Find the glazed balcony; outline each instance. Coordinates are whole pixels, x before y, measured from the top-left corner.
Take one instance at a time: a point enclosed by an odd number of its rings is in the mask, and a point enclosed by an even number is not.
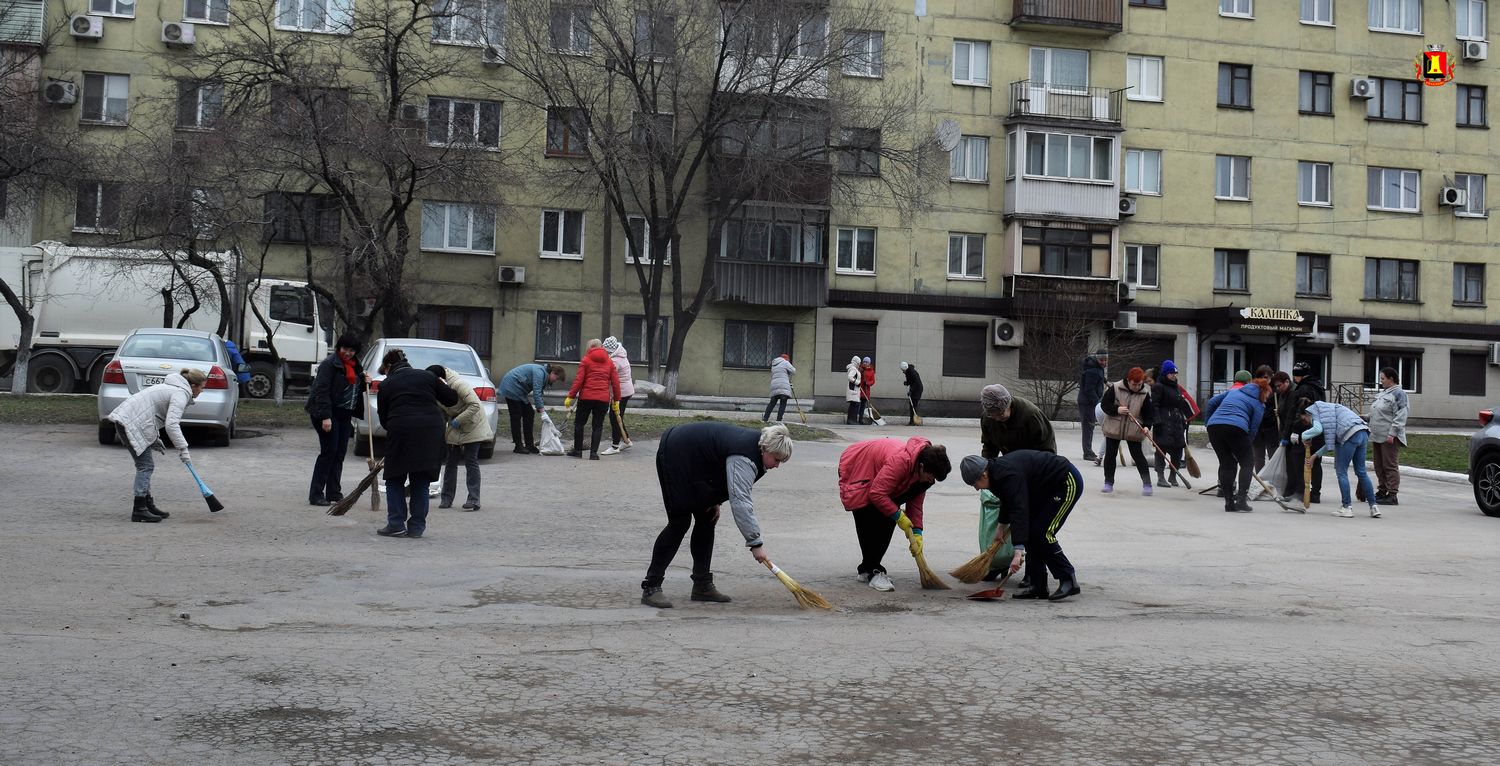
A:
[[[1107,36],[1122,32],[1122,0],[1013,0],[1013,12],[1010,25],[1022,29],[1034,29],[1051,31],[1064,30],[1075,33]]]
[[[827,265],[823,263],[798,263],[767,261],[730,260],[719,258],[714,263],[715,283],[713,296],[715,300],[765,306],[815,308],[828,305]]]

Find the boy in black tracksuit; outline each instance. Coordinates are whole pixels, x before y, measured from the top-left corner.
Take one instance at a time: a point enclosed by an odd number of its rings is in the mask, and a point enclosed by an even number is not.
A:
[[[1290,444],[1290,436],[1294,431],[1301,432],[1301,400],[1326,401],[1324,386],[1312,375],[1311,366],[1302,361],[1294,365],[1292,373],[1294,387],[1281,412],[1281,444],[1286,447],[1287,484],[1286,491],[1287,495],[1298,498],[1302,496],[1304,488],[1304,461],[1307,449],[1312,449],[1315,454],[1324,447],[1324,437],[1320,435],[1308,443]],[[1310,503],[1319,503],[1323,473],[1320,458],[1313,457]]]
[[[1075,571],[1055,538],[1076,503],[1084,486],[1082,476],[1069,460],[1052,453],[1022,449],[988,460],[971,454],[961,462],[960,470],[963,480],[977,489],[989,489],[1001,502],[1000,524],[1009,524],[1018,559],[1024,556],[1029,588],[1017,594],[1015,598],[1061,600],[1080,593]],[[1058,588],[1049,596],[1046,588],[1049,568],[1060,571]]]

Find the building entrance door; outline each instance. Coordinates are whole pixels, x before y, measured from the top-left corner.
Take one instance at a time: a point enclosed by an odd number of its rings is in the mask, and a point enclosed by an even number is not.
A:
[[[1211,381],[1213,393],[1216,394],[1226,390],[1233,384],[1235,371],[1246,369],[1246,346],[1238,344],[1215,344],[1212,350],[1210,368]]]

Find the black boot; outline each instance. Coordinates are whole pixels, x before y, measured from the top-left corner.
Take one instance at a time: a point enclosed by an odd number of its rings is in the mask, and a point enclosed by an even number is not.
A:
[[[1060,601],[1074,595],[1078,595],[1081,591],[1075,579],[1068,579],[1070,580],[1060,581],[1058,587],[1048,598],[1050,601]]]
[[[171,515],[167,512],[162,510],[155,506],[153,497],[148,493],[144,498],[149,512],[154,515],[164,519]]]
[[[673,608],[673,604],[665,597],[660,586],[643,586],[642,591],[641,603],[645,605],[657,608]]]
[[[690,597],[694,601],[699,601],[721,603],[727,603],[731,601],[730,597],[718,591],[713,582],[713,576],[709,575],[692,575],[694,583]]]
[[[157,523],[161,521],[161,517],[151,514],[147,498],[142,496],[138,496],[134,498],[131,517],[131,522]]]
[[[1236,512],[1252,512],[1253,509],[1248,500],[1246,493],[1242,492],[1235,497],[1233,508]]]

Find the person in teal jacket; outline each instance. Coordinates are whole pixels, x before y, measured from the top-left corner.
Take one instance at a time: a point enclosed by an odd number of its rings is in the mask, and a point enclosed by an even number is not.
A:
[[[539,450],[534,443],[534,413],[544,412],[542,393],[547,384],[556,382],[564,377],[565,372],[561,365],[553,364],[527,363],[513,368],[501,379],[500,394],[506,400],[515,454],[538,454]]]
[[[1320,451],[1333,451],[1335,456],[1335,470],[1341,494],[1341,506],[1333,515],[1346,518],[1352,517],[1351,489],[1347,470],[1352,463],[1372,519],[1382,516],[1365,464],[1366,449],[1369,441],[1369,428],[1358,413],[1340,404],[1323,401],[1305,401],[1301,416],[1303,431],[1291,433],[1292,443],[1308,443],[1320,435],[1324,435],[1324,445]]]

